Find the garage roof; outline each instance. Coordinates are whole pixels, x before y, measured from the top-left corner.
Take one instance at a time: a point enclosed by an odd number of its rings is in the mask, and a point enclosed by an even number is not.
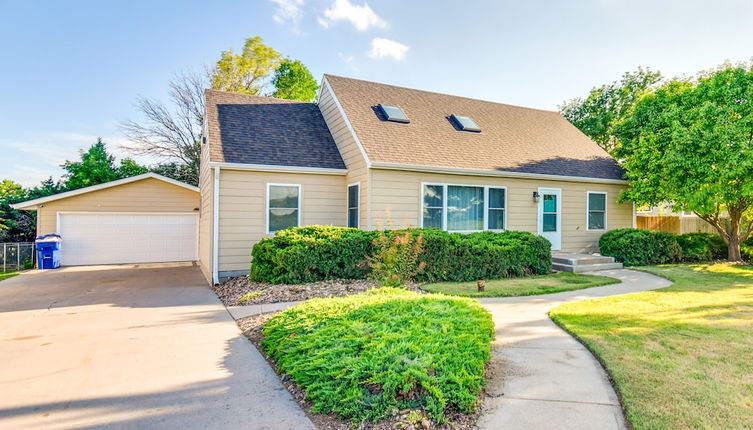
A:
[[[11,205],[12,209],[23,210],[36,210],[38,205],[53,201],[67,198],[83,194],[118,186],[150,178],[160,180],[195,192],[199,192],[199,188],[161,175],[151,172],[144,174],[122,179],[87,187],[65,192],[41,198],[18,203]]]

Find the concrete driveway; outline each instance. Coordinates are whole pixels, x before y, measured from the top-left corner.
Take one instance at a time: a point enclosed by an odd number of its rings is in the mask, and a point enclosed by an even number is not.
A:
[[[314,427],[282,385],[256,349],[243,337],[235,323],[203,279],[198,268],[189,264],[74,267],[53,271],[34,271],[0,282],[0,428],[196,428],[305,429]]]

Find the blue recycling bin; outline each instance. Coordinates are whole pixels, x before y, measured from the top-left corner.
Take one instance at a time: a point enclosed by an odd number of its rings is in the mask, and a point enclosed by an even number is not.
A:
[[[61,263],[60,252],[60,247],[62,239],[60,235],[56,234],[49,234],[47,235],[39,236],[35,242],[37,253],[38,269],[55,269],[59,268]]]

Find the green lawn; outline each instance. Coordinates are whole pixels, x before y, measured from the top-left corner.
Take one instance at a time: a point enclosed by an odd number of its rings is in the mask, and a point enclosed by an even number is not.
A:
[[[4,280],[17,275],[19,274],[19,272],[1,271],[0,272],[0,281]]]
[[[650,267],[642,269],[675,281],[674,285],[660,290],[565,304],[551,311],[552,318],[583,341],[603,361],[616,382],[630,421],[635,429],[753,429],[753,266],[716,265],[681,265]]]
[[[580,289],[617,283],[622,281],[613,278],[602,276],[578,274],[566,272],[559,272],[554,274],[517,278],[510,278],[487,281],[485,291],[478,293],[476,282],[447,282],[427,284],[420,287],[429,292],[468,297],[508,297],[546,294]]]
[[[357,423],[365,420],[376,421],[389,417],[404,409],[425,410],[437,421],[444,421],[447,408],[469,413],[476,409],[480,392],[484,384],[485,365],[489,359],[494,330],[491,315],[475,301],[469,299],[417,293],[401,289],[381,288],[352,296],[310,300],[280,313],[265,323],[263,348],[277,362],[281,373],[286,373],[307,392],[307,397],[313,404],[312,411],[318,413],[333,413]]]

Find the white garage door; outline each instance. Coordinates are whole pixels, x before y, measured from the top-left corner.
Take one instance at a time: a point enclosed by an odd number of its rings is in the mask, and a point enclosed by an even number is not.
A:
[[[190,261],[197,261],[198,213],[92,213],[58,212],[58,230],[62,237],[61,252],[61,265],[75,265]]]

